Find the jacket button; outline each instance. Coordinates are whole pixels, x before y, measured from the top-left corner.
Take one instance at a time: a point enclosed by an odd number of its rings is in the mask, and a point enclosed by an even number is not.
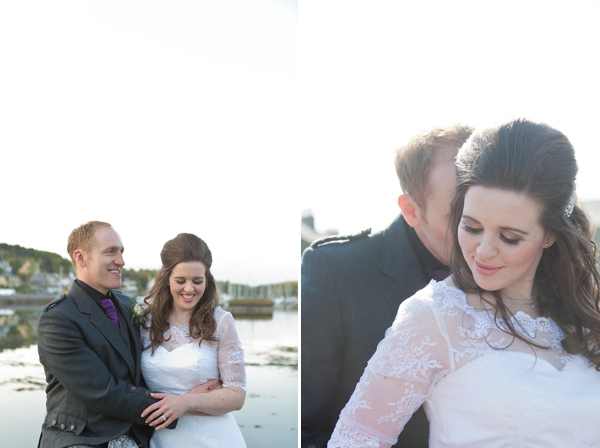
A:
[[[62,423],[60,426],[61,429],[64,429],[65,427],[64,423],[63,425]]]
[[[136,387],[135,386],[131,386],[131,389],[129,390],[134,391],[136,390]]]
[[[56,420],[52,420],[52,425],[55,425],[56,424]]]
[[[75,428],[75,426],[73,425],[70,426],[71,431],[73,431]]]

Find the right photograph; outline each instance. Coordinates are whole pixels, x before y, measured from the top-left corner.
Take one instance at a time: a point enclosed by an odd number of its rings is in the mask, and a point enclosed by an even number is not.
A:
[[[598,447],[600,438],[596,417],[600,412],[600,276],[598,268],[600,213],[600,183],[596,174],[600,161],[587,115],[574,113],[583,102],[565,94],[572,89],[600,98],[600,89],[585,78],[578,83],[576,75],[552,72],[547,58],[529,58],[534,47],[539,56],[566,57],[580,69],[589,69],[586,58],[572,58],[566,47],[593,50],[587,38],[598,33],[585,26],[564,37],[567,47],[558,46],[550,26],[530,20],[540,11],[524,7],[517,18],[508,11],[498,11],[498,20],[482,22],[487,10],[436,4],[439,28],[409,47],[408,36],[431,24],[425,7],[400,6],[378,11],[377,28],[369,11],[345,11],[335,42],[354,52],[338,51],[338,66],[358,68],[359,75],[327,64],[320,80],[307,95],[309,101],[320,95],[320,107],[307,121],[316,130],[305,158],[311,162],[303,187],[301,230],[301,447]],[[544,11],[546,19],[559,21],[596,8],[557,9],[549,5]],[[316,33],[313,57],[333,48],[327,35]],[[470,56],[451,58],[434,50],[462,48],[469,43]],[[351,33],[358,23],[369,29],[360,39]],[[393,30],[394,19],[402,18],[406,28]],[[512,25],[509,38],[501,32],[507,22]],[[390,62],[391,54],[403,63]]]

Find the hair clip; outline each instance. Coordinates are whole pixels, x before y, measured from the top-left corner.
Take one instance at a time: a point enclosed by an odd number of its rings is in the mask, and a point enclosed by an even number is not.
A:
[[[568,219],[571,215],[573,211],[575,204],[575,198],[576,194],[575,190],[574,190],[565,208],[564,213]]]

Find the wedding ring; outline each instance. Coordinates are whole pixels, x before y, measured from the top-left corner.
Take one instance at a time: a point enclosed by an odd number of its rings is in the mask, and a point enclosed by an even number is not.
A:
[[[164,415],[160,416],[162,417],[164,422],[168,421],[167,420],[167,419]]]

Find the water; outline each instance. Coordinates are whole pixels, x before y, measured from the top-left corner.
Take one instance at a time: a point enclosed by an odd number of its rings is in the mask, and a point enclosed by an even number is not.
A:
[[[298,447],[298,311],[274,310],[273,319],[236,319],[236,326],[245,351],[247,379],[247,395],[244,407],[234,414],[249,448],[270,447],[277,448]],[[3,448],[37,447],[41,424],[45,416],[45,378],[43,368],[39,363],[35,336],[40,310],[19,311],[10,319],[0,314],[0,395],[2,399],[0,409],[0,431]]]

